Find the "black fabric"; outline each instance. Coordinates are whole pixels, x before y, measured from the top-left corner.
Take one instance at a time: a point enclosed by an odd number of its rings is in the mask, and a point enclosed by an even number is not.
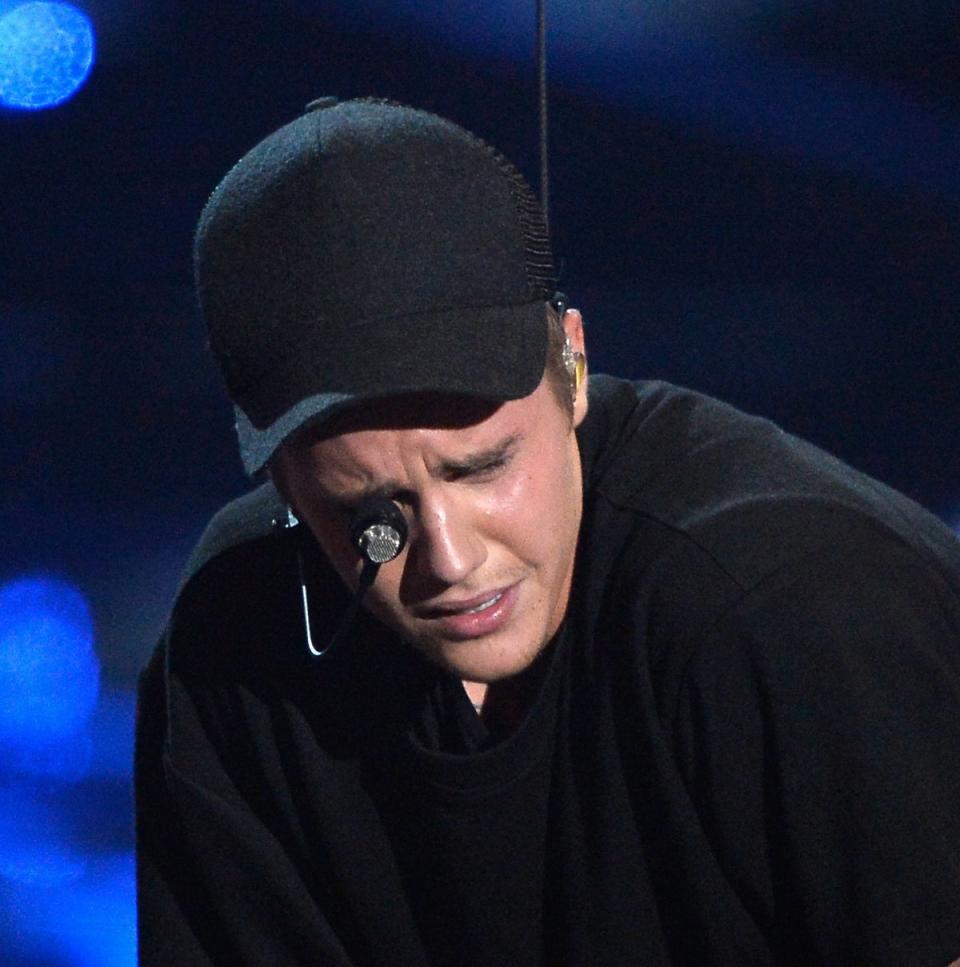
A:
[[[504,400],[525,397],[539,384],[546,352],[545,302],[554,294],[555,276],[545,223],[537,201],[517,169],[485,142],[449,121],[425,111],[376,100],[326,100],[265,138],[234,165],[207,201],[197,227],[194,262],[198,296],[213,348],[238,413],[241,454],[248,474],[259,472],[285,438],[308,420],[324,420],[346,404],[403,392],[460,392]]]
[[[360,965],[865,964],[943,967],[960,954],[960,552],[954,535],[914,504],[763,421],[676,387],[591,377],[590,414],[579,432],[586,480],[584,517],[570,607],[532,707],[518,731],[498,743],[464,725],[464,693],[366,616],[338,659],[312,662],[304,644],[288,538],[270,531],[276,498],[268,486],[219,515],[200,545],[167,631],[142,679],[137,754],[140,958],[143,964],[307,964]],[[334,625],[348,598],[318,554],[315,611]]]

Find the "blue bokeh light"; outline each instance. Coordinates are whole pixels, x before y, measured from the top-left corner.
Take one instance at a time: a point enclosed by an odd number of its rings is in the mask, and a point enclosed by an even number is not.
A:
[[[61,103],[73,95],[86,80],[94,61],[94,33],[90,21],[81,11],[66,3],[30,2],[16,7],[0,17],[0,103],[12,108],[35,110],[51,107]]]
[[[66,963],[80,967],[134,967],[137,961],[135,887],[135,862],[132,852],[103,859],[92,865],[87,877],[65,886],[55,916],[47,918],[47,928],[53,936]]]
[[[93,646],[94,632],[89,606],[81,593],[65,581],[50,577],[29,577],[14,580],[0,587],[0,745],[21,757],[31,753],[43,758],[53,744],[65,743],[74,738],[84,729],[96,705],[99,690],[100,668]]]
[[[82,877],[87,867],[87,858],[70,843],[67,834],[69,818],[48,784],[37,781],[22,780],[0,786],[0,879],[6,888],[10,883],[47,887],[73,882]]]
[[[58,967],[136,967],[136,953],[134,859],[132,851],[91,858],[84,875],[59,882],[20,882],[8,885],[0,895],[0,903],[6,902],[6,911],[0,906],[0,939],[3,965],[48,965]],[[14,929],[2,932],[4,912]]]

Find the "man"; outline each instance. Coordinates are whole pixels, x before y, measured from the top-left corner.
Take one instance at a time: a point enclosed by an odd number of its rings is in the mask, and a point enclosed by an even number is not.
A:
[[[960,556],[954,535],[912,503],[769,424],[686,390],[586,375],[582,320],[554,291],[547,235],[533,195],[510,164],[476,137],[430,114],[381,102],[324,100],[258,145],[233,168],[208,201],[197,230],[196,261],[199,300],[232,398],[245,469],[269,480],[214,518],[192,559],[166,633],[142,680],[137,754],[140,950],[143,963],[396,965],[872,964],[944,966],[960,955]],[[372,497],[385,506],[398,554],[376,568],[355,533]]]

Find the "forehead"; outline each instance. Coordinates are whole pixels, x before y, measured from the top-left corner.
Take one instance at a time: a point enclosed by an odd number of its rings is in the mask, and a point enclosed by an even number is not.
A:
[[[526,422],[524,401],[500,402],[440,394],[418,394],[390,398],[372,402],[340,414],[323,426],[298,435],[283,448],[282,455],[286,462],[310,468],[313,474],[327,475],[350,470],[353,465],[369,467],[384,462],[397,451],[422,450],[441,456],[492,444],[500,434],[505,436],[517,430],[506,429]]]

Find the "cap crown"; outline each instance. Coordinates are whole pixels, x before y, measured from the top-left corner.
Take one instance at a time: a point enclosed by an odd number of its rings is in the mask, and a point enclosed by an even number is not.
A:
[[[327,395],[334,400],[417,390],[488,392],[492,397],[511,398],[531,375],[489,370],[483,384],[478,383],[477,355],[492,351],[492,339],[511,339],[510,318],[523,324],[528,315],[502,311],[545,301],[553,294],[553,268],[545,225],[534,195],[514,167],[487,144],[452,123],[427,112],[381,101],[361,100],[314,109],[264,139],[235,165],[210,197],[199,220],[195,246],[195,271],[201,309],[231,396],[256,429],[265,429],[306,398]],[[542,370],[544,349],[519,330],[515,335]],[[517,368],[506,356],[497,365]]]

